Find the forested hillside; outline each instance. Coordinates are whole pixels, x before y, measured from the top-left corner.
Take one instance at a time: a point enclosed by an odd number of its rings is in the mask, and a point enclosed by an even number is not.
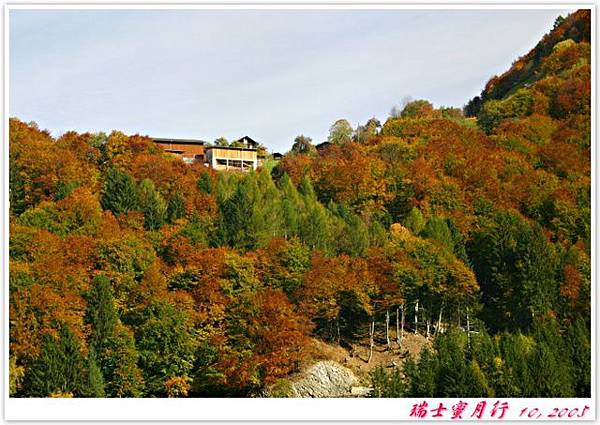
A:
[[[138,397],[255,396],[320,356],[314,340],[343,345],[370,338],[373,344],[401,343],[404,332],[417,332],[432,340],[433,345],[392,373],[380,368],[371,375],[375,396],[435,396],[569,397],[590,395],[591,222],[590,129],[590,11],[580,11],[557,21],[554,29],[528,54],[515,62],[508,72],[489,81],[483,92],[464,109],[434,107],[425,100],[411,101],[382,125],[374,118],[354,130],[344,119],[333,124],[328,142],[317,149],[309,138],[300,135],[280,163],[245,174],[213,171],[199,164],[188,165],[155,146],[149,138],[114,131],[110,135],[68,132],[55,139],[48,133],[15,118],[10,119],[10,390],[12,396]]]

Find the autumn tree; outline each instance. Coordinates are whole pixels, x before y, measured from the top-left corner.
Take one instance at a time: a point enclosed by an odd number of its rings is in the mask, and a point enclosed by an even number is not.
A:
[[[291,149],[291,153],[298,154],[311,155],[317,152],[312,142],[312,139],[308,137],[303,135],[298,135],[295,139]]]
[[[333,144],[340,145],[345,143],[351,141],[354,130],[348,121],[344,119],[340,119],[335,122],[329,129],[329,136],[327,141]]]

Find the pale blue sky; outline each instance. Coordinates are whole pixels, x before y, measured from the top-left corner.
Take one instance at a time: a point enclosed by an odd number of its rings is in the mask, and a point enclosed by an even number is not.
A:
[[[58,11],[14,10],[10,12],[10,114],[26,121],[33,120],[56,136],[67,130],[108,132],[114,129],[153,136],[199,138],[211,141],[220,136],[232,139],[248,134],[274,151],[287,151],[296,135],[303,133],[318,143],[326,138],[330,125],[339,118],[347,118],[353,126],[375,116],[384,122],[391,108],[405,97],[430,99],[435,105],[461,106],[479,92],[491,76],[505,71],[517,57],[526,53],[552,26],[555,18],[566,10],[489,10],[285,11],[201,10],[157,11]]]

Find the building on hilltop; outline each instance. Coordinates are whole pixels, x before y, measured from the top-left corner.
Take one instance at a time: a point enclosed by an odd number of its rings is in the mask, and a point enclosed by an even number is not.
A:
[[[151,138],[154,142],[168,152],[178,156],[186,163],[200,162],[216,170],[246,171],[257,169],[265,158],[265,153],[264,149],[260,149],[260,144],[248,136],[245,136],[233,142],[228,146],[211,146],[203,140],[193,139]]]
[[[199,162],[204,163],[205,159],[205,148],[206,142],[198,139],[185,139],[163,138],[152,138],[153,142],[157,145],[161,147],[166,151],[179,157],[186,163]]]
[[[213,146],[207,147],[205,156],[207,165],[212,168],[218,170],[243,171],[255,170],[262,162],[262,158],[258,151],[260,144],[248,136],[243,137],[234,141],[228,146]]]
[[[233,142],[232,145],[240,145],[242,146],[240,147],[257,149],[259,147],[259,143],[254,140],[248,136],[245,136]]]
[[[210,167],[216,170],[229,170],[246,171],[258,168],[257,148],[225,147],[212,146],[206,148],[206,161]]]

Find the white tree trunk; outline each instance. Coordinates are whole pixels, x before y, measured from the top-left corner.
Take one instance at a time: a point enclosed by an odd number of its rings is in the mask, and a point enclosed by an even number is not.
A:
[[[403,303],[401,309],[401,341],[403,341],[404,337],[405,318],[405,314],[404,305]]]
[[[370,326],[370,343],[369,356],[367,362],[368,363],[371,361],[373,353],[374,345],[374,338],[375,320],[373,315],[373,317]]]
[[[388,351],[390,349],[391,349],[389,334],[389,326],[390,318],[389,309],[386,309],[386,342]]]
[[[467,338],[468,346],[470,349],[470,322],[469,311],[469,307],[467,307],[466,310],[467,329]]]
[[[441,332],[441,327],[443,308],[444,308],[443,305],[442,305],[439,312],[438,320],[436,329],[434,335],[437,336],[438,332]]]
[[[417,334],[418,332],[418,318],[419,304],[419,300],[417,300],[415,306],[415,328],[414,333]]]
[[[400,309],[398,306],[396,309],[396,338],[398,346],[402,345],[401,344],[400,333]]]

